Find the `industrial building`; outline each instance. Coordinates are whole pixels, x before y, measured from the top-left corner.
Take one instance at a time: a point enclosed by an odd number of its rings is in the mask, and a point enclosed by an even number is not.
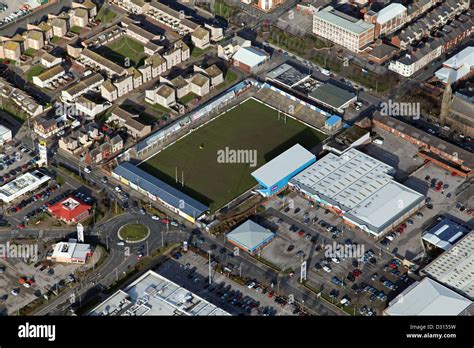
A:
[[[341,216],[348,225],[358,228],[378,238],[395,227],[410,216],[424,204],[425,196],[393,180],[392,176],[395,172],[394,168],[355,149],[351,148],[339,156],[331,152],[291,179],[289,183],[291,187],[328,208]]]
[[[310,151],[306,150],[302,145],[296,144],[250,174],[259,182],[260,186],[258,190],[263,196],[269,196],[275,194],[286,186],[291,178],[316,161],[316,157]]]
[[[150,200],[159,202],[169,209],[193,223],[200,217],[208,211],[208,207],[187,195],[146,172],[129,162],[123,162],[116,167],[112,172],[112,176],[128,186],[147,196]]]
[[[227,312],[157,273],[151,270],[144,274],[124,289],[116,292],[92,310],[89,314],[91,316],[229,316]]]
[[[50,177],[39,171],[35,170],[36,171],[29,172],[22,175],[0,187],[0,200],[6,203],[9,203],[20,197],[25,194],[35,190],[50,180]]]
[[[53,245],[53,251],[47,255],[47,260],[48,260],[60,263],[68,263],[85,264],[88,258],[92,256],[92,250],[91,245],[88,244],[78,243],[76,239],[69,239],[69,242],[61,242]]]
[[[426,249],[431,250],[440,249],[444,251],[449,249],[461,238],[469,232],[468,228],[452,220],[447,218],[443,218],[434,226],[427,231],[422,237]]]
[[[461,315],[472,305],[471,301],[457,293],[429,278],[425,277],[420,281],[414,283],[405,290],[389,303],[389,305],[385,310],[383,314],[393,316],[452,316]]]
[[[227,241],[235,245],[241,249],[249,253],[254,254],[260,250],[272,241],[275,237],[275,233],[268,229],[256,223],[251,220],[247,220],[236,228],[229,232],[226,236]]]
[[[434,260],[421,271],[421,273],[433,279],[449,288],[474,301],[474,231],[471,232]]]

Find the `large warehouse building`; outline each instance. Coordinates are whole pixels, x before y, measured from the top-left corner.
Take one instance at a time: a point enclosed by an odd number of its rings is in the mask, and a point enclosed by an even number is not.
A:
[[[425,196],[393,180],[391,175],[396,171],[392,167],[353,148],[338,156],[331,152],[293,178],[289,183],[292,187],[340,215],[346,223],[353,227],[356,227],[378,238],[406,219],[424,204]]]
[[[169,185],[139,168],[129,162],[123,162],[114,169],[112,173],[113,177],[119,180],[126,185],[149,197],[153,201],[158,201],[166,207],[189,221],[194,223],[197,219],[207,212],[209,208],[205,205]]]
[[[256,223],[251,220],[247,220],[229,233],[228,233],[226,237],[229,242],[235,245],[241,249],[252,254],[254,254],[260,250],[272,241],[275,237],[275,233],[268,229]]]
[[[9,203],[20,197],[25,194],[37,189],[39,187],[50,180],[50,177],[46,175],[39,171],[35,170],[24,174],[0,187],[0,200],[6,203]]]
[[[447,218],[443,218],[434,226],[427,231],[422,237],[423,242],[427,250],[439,249],[445,251],[449,249],[460,239],[469,232],[468,228],[452,220]]]
[[[149,270],[123,290],[119,290],[112,295],[100,304],[89,313],[90,316],[228,316],[229,313],[166,278],[151,270]]]
[[[474,231],[472,231],[459,241],[447,251],[442,254],[423,269],[420,273],[424,274],[474,301]]]
[[[415,282],[389,303],[389,307],[385,309],[384,314],[392,316],[451,316],[462,315],[466,311],[471,311],[472,302],[464,297],[444,286],[429,278],[424,278],[419,282]]]
[[[257,180],[260,185],[259,192],[264,196],[269,196],[276,193],[285,187],[290,179],[316,161],[316,157],[310,151],[306,150],[303,146],[296,144],[250,174]]]

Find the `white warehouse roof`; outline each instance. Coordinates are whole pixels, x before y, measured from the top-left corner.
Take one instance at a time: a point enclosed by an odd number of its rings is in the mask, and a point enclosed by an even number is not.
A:
[[[463,50],[443,63],[443,67],[435,72],[436,77],[442,82],[447,83],[450,76],[452,84],[453,83],[464,77],[469,74],[472,68],[474,68],[474,46],[469,46],[471,47],[467,47]]]
[[[347,151],[340,156],[330,153],[300,173],[290,180],[291,184],[311,195],[315,196],[343,212],[345,218],[367,231],[377,235],[411,209],[425,200],[423,195],[393,180],[391,176],[394,172],[394,168],[353,148]]]
[[[268,57],[266,53],[262,51],[252,47],[241,47],[234,55],[232,58],[250,67],[255,67],[263,63]]]
[[[387,6],[378,12],[377,19],[376,19],[379,24],[381,24],[385,23],[402,14],[407,11],[407,8],[401,4],[397,3],[392,3]]]
[[[442,254],[423,269],[423,273],[454,290],[455,290],[473,300],[474,298],[474,231],[472,231],[447,251]]]
[[[437,315],[454,316],[459,315],[473,303],[464,297],[444,286],[429,278],[424,278],[419,282],[414,283],[390,302],[389,306],[385,311],[386,314],[394,316],[424,316]]]
[[[259,181],[268,186],[271,186],[277,183],[281,180],[297,170],[316,157],[309,151],[299,144],[296,144],[267,163],[251,173],[254,178]]]

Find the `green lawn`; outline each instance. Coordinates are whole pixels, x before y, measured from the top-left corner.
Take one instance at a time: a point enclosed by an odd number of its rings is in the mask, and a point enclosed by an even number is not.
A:
[[[144,52],[144,47],[141,43],[134,39],[127,36],[123,36],[104,46],[102,46],[96,50],[99,54],[116,63],[125,67],[138,66],[142,64],[142,62],[146,56]]]
[[[32,81],[32,78],[35,76],[37,76],[42,73],[45,69],[43,66],[37,65],[35,66],[34,66],[26,72],[26,76],[28,81]]]
[[[69,31],[75,34],[79,34],[81,32],[82,28],[82,27],[77,26],[73,26]]]
[[[109,9],[104,6],[102,6],[98,12],[96,16],[96,20],[100,20],[103,23],[107,23],[111,21],[117,17],[116,13],[113,11]]]
[[[32,57],[36,54],[37,50],[32,48],[29,48],[25,50],[24,53],[26,55]]]
[[[297,143],[309,149],[321,142],[325,135],[299,122],[287,117],[286,124],[282,118],[278,121],[278,112],[255,100],[251,99],[181,139],[140,166],[144,170],[186,193],[205,204],[209,204],[212,212],[258,183],[249,174],[259,167]],[[244,163],[218,163],[218,150],[225,150],[226,147],[233,150],[257,150],[257,167],[252,167]],[[179,175],[184,171],[184,188],[177,184],[175,178],[176,168]]]
[[[192,57],[197,58],[203,55],[213,49],[211,48],[213,47],[207,47],[206,49],[202,49],[195,47],[192,50],[191,55]]]
[[[195,98],[198,97],[197,95],[192,92],[189,93],[180,99],[179,100],[180,103],[185,105],[187,104]]]
[[[124,240],[127,241],[131,242],[138,241],[145,238],[148,235],[149,231],[147,226],[140,224],[129,224],[122,226],[120,230],[119,231],[119,237]]]

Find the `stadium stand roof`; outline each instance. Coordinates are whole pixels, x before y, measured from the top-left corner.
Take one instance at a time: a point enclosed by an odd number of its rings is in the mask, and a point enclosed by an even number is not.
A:
[[[210,208],[169,185],[141,169],[129,162],[123,162],[116,167],[113,171],[115,174],[136,185],[147,192],[159,198],[168,204],[182,211],[192,217],[197,218],[205,213]]]
[[[325,83],[314,89],[309,95],[313,99],[321,104],[326,105],[334,109],[339,110],[348,106],[349,103],[357,98],[355,93],[352,93],[335,85],[331,83]]]
[[[251,220],[247,220],[236,228],[230,232],[226,236],[227,240],[232,242],[240,246],[250,252],[253,252],[269,242],[275,237],[275,233],[264,227],[256,223]]]
[[[299,144],[297,144],[279,155],[253,172],[251,173],[254,178],[267,186],[271,186],[277,183],[310,161],[314,160],[315,156],[309,151]]]
[[[384,312],[389,315],[398,316],[418,316],[441,315],[459,315],[473,303],[466,298],[433,280],[427,277],[418,282],[414,283],[390,302],[389,307]]]

